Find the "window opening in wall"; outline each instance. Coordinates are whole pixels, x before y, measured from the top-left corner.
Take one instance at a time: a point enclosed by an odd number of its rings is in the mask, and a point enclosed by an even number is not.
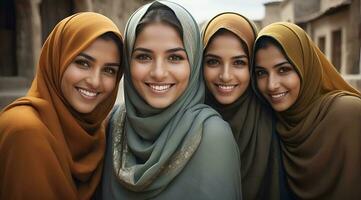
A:
[[[71,15],[73,13],[74,9],[73,1],[71,0],[53,1],[55,0],[42,0],[40,6],[40,11],[42,26],[42,42],[44,43],[46,39],[52,30],[58,22],[66,17]]]
[[[342,31],[340,30],[336,30],[332,32],[332,49],[331,47],[332,55],[332,62],[337,70],[340,72],[341,65],[342,51]]]
[[[325,54],[326,53],[325,51],[326,47],[325,49],[326,42],[324,41],[326,41],[325,36],[322,36],[318,38],[318,46],[321,51]]]
[[[15,10],[15,6],[13,1],[0,1],[0,42],[1,46],[0,51],[0,76],[17,76],[16,55],[16,29],[15,31],[16,25]]]

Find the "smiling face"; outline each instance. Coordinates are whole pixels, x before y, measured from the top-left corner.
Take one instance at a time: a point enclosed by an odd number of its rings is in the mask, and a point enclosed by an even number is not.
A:
[[[266,47],[258,49],[256,53],[255,60],[255,73],[257,78],[257,82],[258,88],[261,93],[271,105],[275,111],[280,112],[284,111],[291,107],[296,101],[299,95],[300,91],[300,78],[292,64],[291,64],[277,46],[273,44],[269,43]]]
[[[230,104],[236,101],[246,90],[250,82],[249,65],[249,61],[248,56],[239,38],[228,30],[215,36],[208,45],[204,57],[204,75],[207,87],[219,103],[224,104]]]
[[[120,65],[120,53],[117,46],[113,40],[106,40],[98,38],[86,49],[77,56],[74,59],[68,66],[63,75],[61,82],[61,90],[66,100],[74,109],[80,113],[89,113],[93,111],[95,107],[105,100],[113,91],[116,85],[117,76]]]
[[[144,26],[137,36],[131,58],[130,69],[132,81],[135,88],[143,99],[150,105],[155,108],[166,108],[177,100],[183,93],[187,87],[189,81],[190,71],[190,66],[186,52],[182,41],[176,29],[171,26],[164,23],[159,22],[157,23],[152,23]]]

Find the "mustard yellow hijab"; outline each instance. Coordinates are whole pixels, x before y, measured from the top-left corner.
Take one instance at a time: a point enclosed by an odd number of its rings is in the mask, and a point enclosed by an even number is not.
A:
[[[61,91],[60,85],[63,74],[67,67],[77,55],[89,46],[93,41],[106,32],[112,32],[118,36],[120,41],[123,39],[117,27],[111,20],[100,14],[86,12],[72,15],[58,23],[47,39],[42,49],[36,75],[31,87],[26,96],[15,101],[3,110],[0,117],[0,199],[90,199],[94,192],[100,180],[105,147],[105,133],[102,123],[115,102],[118,87],[116,87],[110,96],[89,114],[81,114],[77,112],[67,103]],[[119,80],[122,74],[118,74],[117,81]]]
[[[309,37],[306,32],[296,25],[289,23],[274,23],[262,29],[256,41],[256,46],[265,37],[270,37],[276,40],[282,47],[287,57],[299,74],[301,81],[300,93],[296,102],[288,110],[278,113],[277,131],[280,135],[284,165],[287,175],[287,181],[294,194],[301,199],[359,199],[361,195],[361,105],[360,92],[350,86],[339,74]]]
[[[280,169],[280,156],[278,139],[275,133],[275,127],[272,118],[272,114],[269,108],[258,100],[250,86],[240,98],[230,105],[221,105],[209,91],[207,91],[206,104],[217,110],[230,125],[234,136],[240,149],[241,159],[242,193],[244,199],[280,199]],[[217,15],[210,20],[203,28],[202,37],[205,50],[208,45],[216,35],[219,30],[224,29],[229,31],[236,35],[246,46],[248,51],[249,63],[252,62],[253,47],[257,34],[257,30],[251,21],[245,17],[236,13],[226,12]]]

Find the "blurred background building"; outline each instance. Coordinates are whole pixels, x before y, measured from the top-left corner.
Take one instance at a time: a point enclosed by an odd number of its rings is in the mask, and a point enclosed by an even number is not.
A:
[[[123,32],[126,22],[131,14],[142,5],[151,0],[59,0],[0,0],[0,110],[19,97],[25,95],[33,79],[39,56],[42,45],[51,31],[58,22],[64,18],[74,13],[84,11],[94,11],[105,15],[110,18],[118,25],[119,29]]]
[[[62,19],[76,12],[85,11],[94,11],[105,15],[114,21],[122,32],[129,17],[136,9],[151,0],[0,0],[0,109],[19,97],[25,95],[33,79],[41,47],[48,35],[56,24]],[[286,21],[296,23],[309,33],[312,38],[320,48],[333,63],[346,80],[356,87],[361,91],[361,65],[360,61],[361,53],[361,9],[360,0],[285,0],[281,1],[268,1],[264,4],[265,14],[263,20],[254,20],[260,29],[273,22],[280,21]],[[122,86],[119,93],[119,99],[122,99]],[[235,4],[243,0],[235,0],[231,2]],[[203,7],[198,9],[204,11]]]

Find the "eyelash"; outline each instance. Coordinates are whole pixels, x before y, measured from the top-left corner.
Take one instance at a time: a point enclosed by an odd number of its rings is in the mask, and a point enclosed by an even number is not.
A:
[[[180,55],[176,54],[171,54],[168,58],[168,60],[174,63],[180,62],[180,61],[184,60],[184,57]]]
[[[207,65],[212,67],[213,66],[219,65],[220,63],[221,62],[217,59],[212,58],[208,59],[205,62]],[[245,60],[239,59],[240,60],[235,60],[233,63],[234,66],[238,68],[242,67],[248,64],[247,63]]]
[[[255,70],[255,74],[257,78],[260,78],[268,74],[266,70]]]
[[[205,63],[209,66],[214,66],[220,64],[220,63],[217,59],[211,58],[209,59],[207,59]]]
[[[82,59],[77,59],[73,62],[76,64],[80,67],[83,68],[89,68],[90,66],[90,65],[89,61]]]
[[[248,64],[245,60],[239,59],[240,60],[235,60],[234,63],[234,65],[242,65],[243,66]]]
[[[107,74],[108,74],[112,76],[116,74],[117,74],[117,70],[112,67],[106,67],[102,70]]]
[[[170,55],[169,55],[167,59],[169,59],[167,60],[173,63],[177,63],[186,59],[182,56],[177,54],[172,54]],[[134,58],[140,62],[146,62],[152,60],[152,57],[150,55],[146,54],[137,54],[139,55],[135,55]]]
[[[277,70],[277,72],[281,75],[285,75],[289,73],[287,72],[293,71],[293,68],[289,66],[281,66],[283,67],[279,67]],[[260,78],[268,74],[269,73],[265,70],[261,69],[257,70],[256,68],[255,73],[256,77],[259,78]]]

